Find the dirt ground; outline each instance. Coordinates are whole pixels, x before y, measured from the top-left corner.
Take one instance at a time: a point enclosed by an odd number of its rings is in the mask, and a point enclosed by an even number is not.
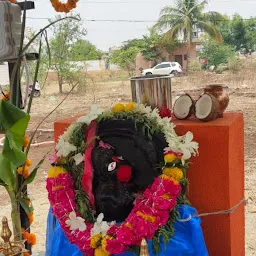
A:
[[[245,197],[247,201],[246,210],[246,256],[256,255],[256,159],[255,154],[256,142],[255,138],[256,134],[256,111],[255,107],[256,101],[256,74],[252,72],[246,75],[242,72],[234,74],[229,74],[218,75],[200,72],[186,77],[176,78],[172,79],[173,93],[174,96],[179,91],[190,89],[197,89],[206,84],[220,82],[229,85],[230,89],[230,104],[227,111],[243,112],[245,120]],[[104,82],[99,81],[87,87],[87,93],[72,93],[62,105],[42,124],[41,129],[53,129],[53,125],[54,121],[62,119],[87,112],[91,104],[95,103],[100,107],[105,108],[111,106],[115,101],[127,102],[131,100],[131,95],[130,84],[128,81]],[[46,221],[49,205],[45,185],[45,179],[49,165],[46,161],[40,169],[37,177],[34,183],[29,186],[29,193],[33,201],[35,212],[35,221],[32,227],[32,231],[37,234],[38,240],[37,244],[34,246],[33,255],[44,255],[46,228]],[[65,95],[61,95],[57,94],[59,88],[53,83],[44,89],[42,97],[35,99],[32,111],[29,129],[33,130],[41,119],[52,110],[62,99]],[[0,203],[1,207],[0,216],[10,216],[10,206],[7,195],[4,189],[0,186]],[[29,156],[35,165],[47,151],[54,149],[52,145],[33,148]],[[53,133],[49,130],[48,132],[37,136],[36,141],[48,141],[53,140]],[[68,90],[68,87],[64,89]]]

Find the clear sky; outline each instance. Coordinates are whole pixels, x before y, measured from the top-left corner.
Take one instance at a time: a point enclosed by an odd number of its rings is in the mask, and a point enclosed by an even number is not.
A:
[[[123,41],[135,38],[140,38],[143,34],[147,33],[147,28],[153,25],[156,20],[158,19],[161,8],[167,5],[171,5],[175,0],[92,0],[80,0],[75,11],[75,12],[80,14],[88,33],[85,39],[90,41],[102,50],[106,50],[110,47],[120,45]],[[242,17],[247,18],[252,16],[256,16],[256,0],[210,0],[206,10],[215,11],[225,14],[231,15],[238,12]],[[52,18],[56,13],[53,9],[49,0],[35,0],[36,9],[28,11],[27,16],[35,19],[28,19],[27,26],[37,30],[48,24],[47,18]],[[117,21],[113,22],[103,21],[85,21],[88,20],[121,20],[152,21],[150,22],[125,22]]]

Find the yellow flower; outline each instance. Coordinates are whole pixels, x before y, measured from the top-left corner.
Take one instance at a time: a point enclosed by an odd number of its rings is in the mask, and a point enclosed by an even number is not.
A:
[[[26,179],[29,175],[29,170],[28,166],[22,167],[24,166],[20,167],[17,169],[17,173],[21,175],[24,175],[22,176]]]
[[[53,167],[52,166],[48,172],[48,177],[51,178],[57,178],[60,174],[64,174],[68,172],[67,171],[65,168],[57,166]]]
[[[139,216],[140,216],[145,220],[149,222],[154,223],[156,221],[156,217],[154,216],[150,216],[152,215],[145,214],[140,211],[138,211],[135,213]]]
[[[107,251],[106,248],[107,244],[107,240],[111,240],[113,238],[111,236],[107,235],[103,237],[101,243],[101,247],[102,245],[103,250]]]
[[[168,176],[173,178],[179,182],[180,182],[180,181],[183,177],[183,173],[181,169],[176,167],[172,168],[164,168],[163,173],[164,174]]]
[[[99,248],[96,248],[94,252],[94,256],[108,256],[111,254],[105,250],[101,247],[97,247]]]
[[[90,247],[94,249],[100,246],[100,244],[102,237],[101,233],[99,234],[98,234],[92,237],[90,243]]]
[[[133,111],[135,106],[135,102],[131,102],[125,105],[125,110],[126,112],[131,111]]]
[[[125,110],[125,105],[120,103],[119,103],[115,104],[115,105],[112,110],[113,110],[114,113],[121,112]]]
[[[170,154],[166,154],[164,157],[165,164],[166,163],[171,163],[178,158],[173,154],[169,153]]]
[[[179,185],[179,182],[173,178],[168,176],[164,174],[163,173],[160,177],[163,179],[172,181],[173,183],[177,185],[178,183]]]

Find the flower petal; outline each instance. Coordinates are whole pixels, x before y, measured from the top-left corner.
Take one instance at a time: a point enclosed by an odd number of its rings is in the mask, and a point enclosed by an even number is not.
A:
[[[102,222],[104,218],[104,214],[102,213],[100,213],[97,218],[97,223],[100,224],[102,223],[100,222]]]

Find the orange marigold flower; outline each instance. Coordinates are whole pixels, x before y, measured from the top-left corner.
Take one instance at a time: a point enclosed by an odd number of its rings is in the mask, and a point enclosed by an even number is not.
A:
[[[125,105],[125,111],[129,112],[127,111],[133,111],[135,106],[135,102],[131,102]]]
[[[22,166],[17,169],[17,173],[21,175],[24,175],[25,171],[27,173],[29,170],[27,166]]]
[[[179,182],[180,182],[180,181],[183,177],[183,172],[180,168],[174,167],[172,168],[164,168],[163,173],[164,174],[168,176],[173,178]]]
[[[24,148],[27,148],[29,144],[29,140],[25,135],[24,137]]]
[[[162,198],[166,199],[167,200],[171,199],[171,196],[167,193],[166,192],[163,196],[162,194]]]
[[[179,184],[179,182],[173,178],[168,176],[164,174],[163,173],[160,177],[163,179],[172,181],[175,185]]]
[[[23,175],[24,179],[27,179],[28,178],[30,174],[29,170],[25,168],[24,173],[23,171]]]
[[[53,186],[52,189],[54,191],[64,188],[64,186],[60,185],[56,185],[58,186]]]
[[[10,93],[5,93],[5,95],[3,95],[1,99],[4,101],[6,101],[10,99]]]
[[[26,252],[22,254],[24,255],[22,256],[30,256],[30,253]]]
[[[156,217],[154,216],[150,216],[152,215],[145,214],[140,211],[138,211],[135,213],[139,216],[140,216],[145,220],[149,222],[154,223],[156,221]]]
[[[32,161],[29,159],[27,159],[26,162],[26,166],[30,167],[32,165]]]
[[[130,224],[129,222],[125,224],[125,226],[131,229],[133,228],[131,222]]]
[[[27,214],[28,220],[29,218],[29,222],[31,225],[34,221],[34,213],[32,212],[28,214],[27,212]]]
[[[29,234],[27,238],[27,242],[32,245],[35,245],[36,243],[36,235],[32,233],[31,234],[27,233]]]

